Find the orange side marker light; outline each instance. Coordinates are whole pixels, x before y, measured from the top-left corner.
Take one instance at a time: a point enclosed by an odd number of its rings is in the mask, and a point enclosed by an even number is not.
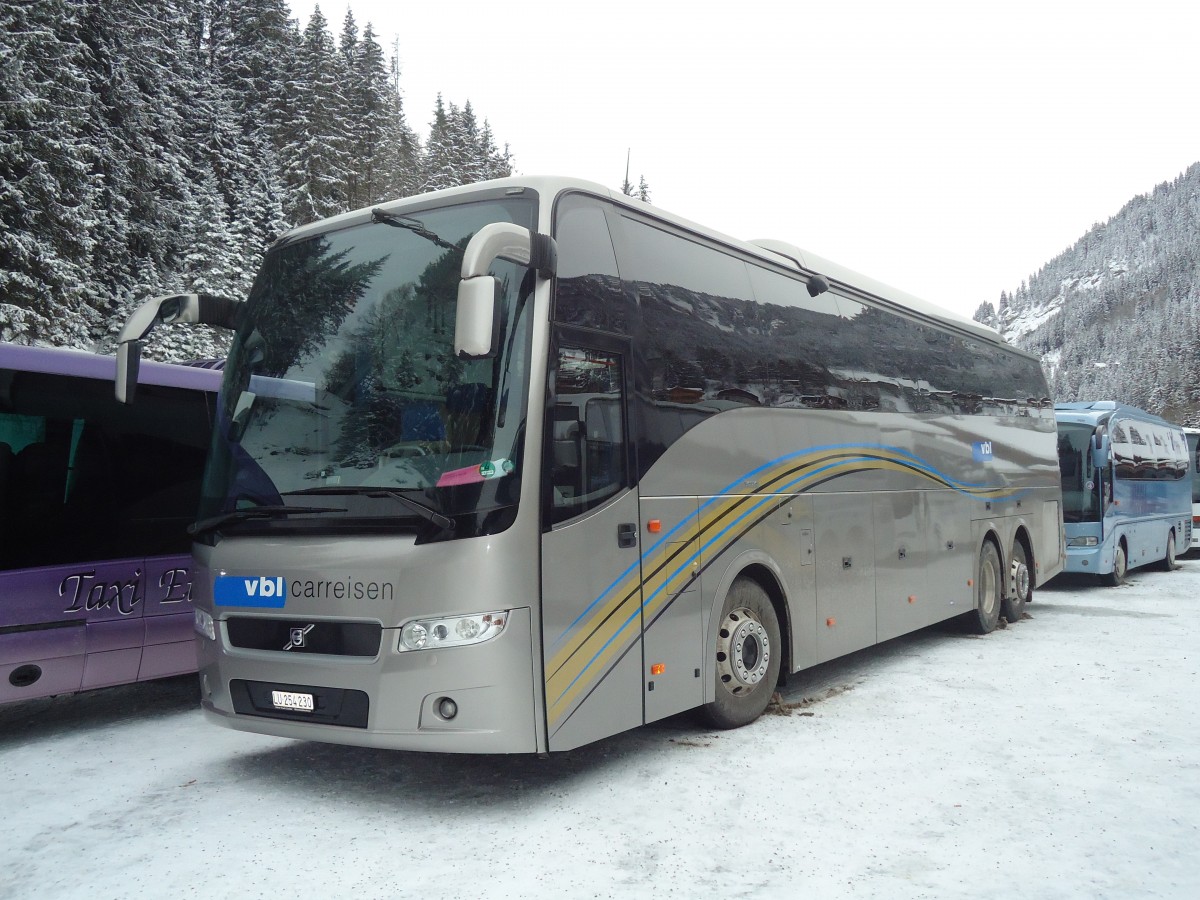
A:
[[[651,665],[650,671],[651,675],[657,676],[665,673],[665,664],[660,663],[656,663]]]
[[[647,521],[647,530],[652,533],[657,533],[661,532],[662,526],[661,520],[657,519],[651,519]]]
[[[832,627],[836,626],[836,619],[832,617],[826,619],[826,623],[827,627]]]

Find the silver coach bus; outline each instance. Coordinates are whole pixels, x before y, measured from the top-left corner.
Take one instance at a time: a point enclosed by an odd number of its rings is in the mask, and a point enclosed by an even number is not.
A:
[[[511,178],[408,198],[297,228],[274,243],[244,304],[189,294],[152,301],[132,316],[122,335],[123,373],[134,375],[142,339],[156,323],[210,323],[234,329],[194,539],[196,624],[203,711],[227,727],[293,738],[427,751],[544,753],[572,748],[685,710],[698,709],[718,728],[754,721],[785,675],[943,620],[957,618],[980,634],[1019,617],[1034,588],[1063,569],[1055,415],[1039,363],[986,329],[782,243],[737,241],[594,184],[555,178]]]

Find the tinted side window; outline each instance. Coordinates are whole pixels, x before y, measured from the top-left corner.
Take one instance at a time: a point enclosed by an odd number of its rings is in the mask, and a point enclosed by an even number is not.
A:
[[[1134,470],[1133,477],[1141,479],[1151,478],[1155,477],[1155,461],[1152,448],[1147,440],[1147,436],[1143,432],[1146,427],[1130,424],[1127,429],[1132,450]]]
[[[638,463],[642,473],[687,430],[719,410],[765,402],[757,380],[776,363],[761,352],[761,336],[770,326],[769,312],[755,302],[744,261],[687,237],[626,216],[620,219],[619,262],[627,289],[636,299],[639,316],[634,349],[637,375]]]
[[[624,221],[625,236],[621,264],[624,277],[633,283],[641,316],[644,358],[650,370],[650,389],[653,399],[661,404],[692,405],[716,398],[725,388],[745,388],[767,361],[756,351],[754,336],[769,328],[767,313],[754,302],[745,263],[720,251],[627,217]],[[745,396],[731,398],[732,404],[761,402],[762,398],[747,390]],[[668,406],[665,421],[678,419]]]
[[[841,371],[853,373],[853,381],[871,391],[878,391],[878,401],[869,393],[859,402],[851,402],[852,408],[880,408],[899,411],[964,414],[1017,415],[1032,400],[1040,404],[1049,394],[1037,360],[1018,356],[994,345],[955,334],[909,316],[840,295],[837,299],[844,323],[839,342],[842,349]]]
[[[550,519],[552,524],[566,520],[596,507],[617,494],[628,482],[627,462],[628,454],[624,416],[624,382],[622,357],[617,353],[575,346],[560,346],[554,361],[553,401],[548,424],[550,432],[548,468],[551,488]]]
[[[1123,421],[1113,421],[1110,427],[1110,453],[1115,471],[1117,476],[1125,478],[1134,477],[1135,471],[1135,464],[1133,448],[1127,429],[1127,424]]]
[[[769,405],[816,408],[845,408],[853,404],[854,386],[836,372],[845,368],[852,351],[846,345],[846,321],[840,303],[833,293],[827,292],[811,297],[804,282],[756,265],[748,265],[754,295],[765,311],[769,326],[762,331],[759,352],[775,363],[759,373],[768,385],[763,398]]]
[[[635,311],[623,293],[616,258],[608,228],[604,204],[580,195],[569,195],[559,202],[555,215],[555,233],[558,255],[554,318],[561,323],[623,334],[631,333]]]
[[[832,290],[812,298],[805,280],[697,238],[623,214],[613,228],[619,266],[627,291],[636,297],[639,321],[635,330],[640,466],[644,470],[685,431],[713,413],[739,406],[757,406],[964,414],[1021,415],[1031,405],[1049,405],[1048,390],[1038,362],[883,306]]]
[[[195,518],[210,429],[210,396],[197,392],[142,384],[137,403],[128,407],[114,401],[111,381],[15,372],[0,417],[0,568],[13,569],[94,560],[187,552],[191,541],[184,528]]]

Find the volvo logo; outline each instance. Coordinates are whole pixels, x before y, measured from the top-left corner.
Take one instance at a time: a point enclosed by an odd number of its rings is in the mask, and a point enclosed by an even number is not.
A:
[[[307,643],[307,636],[315,626],[315,624],[310,624],[303,627],[293,627],[289,629],[289,642],[282,649],[286,651],[293,649],[303,649]]]

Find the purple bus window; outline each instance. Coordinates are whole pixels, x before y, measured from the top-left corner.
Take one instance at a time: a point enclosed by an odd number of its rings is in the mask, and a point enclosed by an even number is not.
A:
[[[126,407],[113,399],[114,358],[72,350],[24,347],[0,343],[0,704],[195,671],[196,661],[192,635],[190,541],[185,528],[195,517],[221,373],[207,368],[147,363],[140,368],[138,404]]]

